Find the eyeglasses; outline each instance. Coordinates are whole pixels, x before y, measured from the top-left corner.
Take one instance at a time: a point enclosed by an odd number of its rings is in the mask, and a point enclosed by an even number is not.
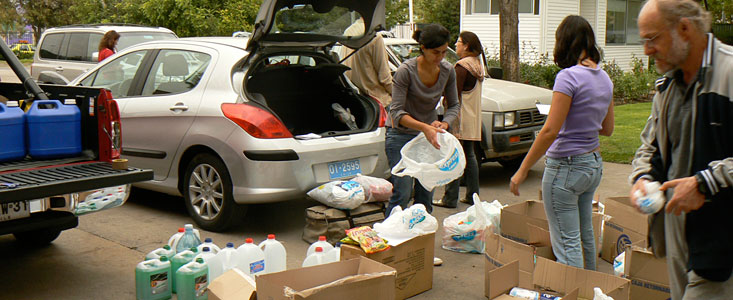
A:
[[[660,36],[662,32],[658,32],[657,34],[649,38],[640,38],[640,43],[641,41],[642,46],[653,47],[655,44],[655,39],[656,39]]]

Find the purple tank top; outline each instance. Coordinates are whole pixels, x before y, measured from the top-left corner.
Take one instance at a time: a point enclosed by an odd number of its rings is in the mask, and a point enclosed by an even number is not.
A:
[[[553,91],[564,93],[573,99],[566,119],[556,139],[546,153],[548,157],[556,158],[572,156],[589,152],[599,147],[599,131],[608,111],[608,107],[613,95],[613,84],[606,72],[601,69],[600,65],[595,69],[583,66],[578,65],[561,70],[556,77]]]

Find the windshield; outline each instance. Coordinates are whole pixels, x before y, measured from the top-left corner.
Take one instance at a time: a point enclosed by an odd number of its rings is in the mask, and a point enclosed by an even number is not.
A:
[[[392,53],[394,53],[398,60],[400,64],[406,60],[420,55],[420,49],[419,44],[415,43],[413,44],[396,44],[388,45]],[[453,65],[460,59],[454,50],[450,48],[448,48],[444,59],[448,62]]]
[[[124,49],[130,46],[145,42],[159,40],[164,40],[175,39],[178,37],[172,33],[166,32],[122,32],[119,41],[117,45],[117,49],[120,50]]]
[[[306,5],[296,5],[290,8],[286,7],[279,10],[275,16],[275,22],[270,33],[309,33],[318,35],[341,36],[363,36],[365,31],[363,17],[357,12],[351,12],[346,8],[337,6],[326,12],[318,12],[322,9],[314,9],[310,3]]]

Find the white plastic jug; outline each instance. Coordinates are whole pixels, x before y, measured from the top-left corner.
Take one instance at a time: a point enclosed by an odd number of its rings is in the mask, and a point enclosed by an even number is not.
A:
[[[174,249],[173,251],[169,245],[164,245],[163,247],[155,249],[150,252],[145,256],[145,260],[158,259],[162,256],[166,256],[170,259],[171,258],[176,254]]]
[[[221,249],[217,255],[222,267],[222,274],[231,269],[237,266],[238,262],[238,253],[233,243],[229,242],[231,243],[227,243],[225,248]]]
[[[203,243],[198,246],[199,253],[203,251],[201,250],[205,247],[209,247],[210,251],[214,254],[217,254],[221,249],[215,244],[213,242],[211,238],[206,238]]]
[[[203,247],[202,250],[194,259],[195,260],[198,258],[202,258],[206,263],[208,267],[208,272],[209,281],[212,281],[218,277],[222,274],[222,267],[217,255],[212,252],[209,247]]]
[[[185,230],[183,236],[181,236],[176,246],[176,252],[180,252],[193,247],[198,247],[201,243],[200,237],[197,237],[193,231],[193,225],[187,223],[184,227]]]
[[[312,266],[329,263],[334,261],[326,255],[321,247],[316,247],[316,248],[313,254],[309,255],[304,261],[302,265],[302,267],[307,267]]]
[[[327,252],[333,249],[332,245],[326,241],[326,237],[324,236],[319,236],[318,241],[310,245],[311,246],[307,249],[306,258],[315,252],[316,247],[321,247],[323,250],[323,252]]]
[[[176,291],[178,300],[204,300],[208,298],[208,294],[206,293],[208,284],[211,281],[208,277],[208,267],[204,260],[200,258],[184,265],[176,271],[175,277],[177,282]]]
[[[274,234],[269,234],[266,240],[262,241],[259,245],[259,247],[263,252],[265,256],[265,267],[264,274],[284,271],[286,268],[286,250],[282,243],[276,240]]]
[[[326,258],[327,258],[329,262],[336,262],[340,260],[341,242],[337,243],[335,247],[326,253]]]
[[[253,278],[258,274],[262,274],[265,268],[265,257],[263,252],[257,245],[253,244],[253,238],[247,238],[244,244],[237,248],[238,262],[237,267],[246,274]]]

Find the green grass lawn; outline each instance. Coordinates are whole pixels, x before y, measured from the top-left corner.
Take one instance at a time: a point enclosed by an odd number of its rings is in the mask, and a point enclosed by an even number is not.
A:
[[[603,136],[600,137],[600,144],[603,161],[607,162],[622,163],[628,164],[632,161],[635,152],[641,144],[639,136],[651,112],[651,101],[645,103],[627,104],[614,107],[615,117],[615,125],[613,134],[609,137]]]

